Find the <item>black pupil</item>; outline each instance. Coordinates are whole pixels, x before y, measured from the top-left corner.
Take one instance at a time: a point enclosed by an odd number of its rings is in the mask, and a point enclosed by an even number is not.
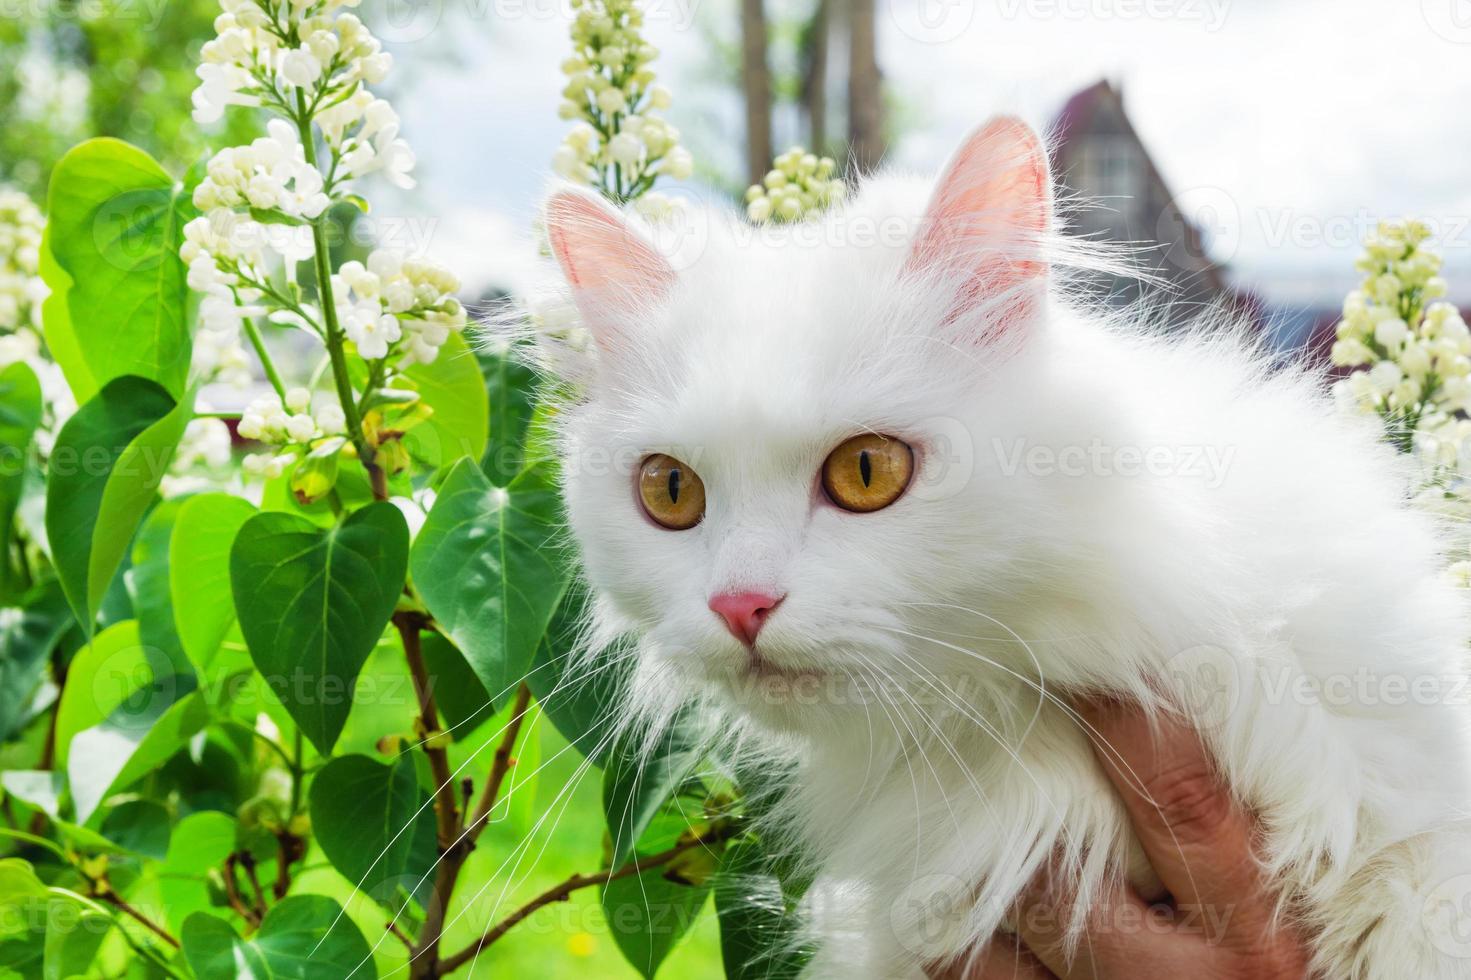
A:
[[[676,468],[672,468],[669,473],[668,480],[668,493],[672,503],[678,504],[680,491],[681,473],[680,469]]]
[[[870,486],[872,477],[872,464],[869,453],[866,449],[860,452],[859,463],[860,476],[865,487]]]

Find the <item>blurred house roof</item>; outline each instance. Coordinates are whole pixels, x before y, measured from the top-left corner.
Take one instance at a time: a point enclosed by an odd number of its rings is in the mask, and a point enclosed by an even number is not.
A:
[[[1170,327],[1189,321],[1206,309],[1223,306],[1235,308],[1259,323],[1264,304],[1249,292],[1235,290],[1228,284],[1224,267],[1209,257],[1203,233],[1184,213],[1127,115],[1121,91],[1105,78],[1071,96],[1053,122],[1051,163],[1069,225],[1075,233],[1094,240],[1126,245],[1142,276],[1103,276],[1097,284],[1098,293],[1109,303],[1121,306],[1146,301],[1157,304]]]

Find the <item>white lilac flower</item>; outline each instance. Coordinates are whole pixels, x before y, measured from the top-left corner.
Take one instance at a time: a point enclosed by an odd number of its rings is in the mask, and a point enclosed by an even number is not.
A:
[[[689,154],[678,146],[679,132],[656,114],[668,109],[672,101],[668,90],[655,84],[651,64],[659,52],[642,38],[643,15],[632,0],[573,0],[574,19],[570,30],[574,53],[560,65],[567,79],[558,116],[574,123],[551,160],[554,171],[568,180],[595,186],[607,197],[621,204],[634,200],[650,190],[661,175],[681,180],[693,170]]]
[[[1471,429],[1461,416],[1471,405],[1471,332],[1454,306],[1438,299],[1448,288],[1440,275],[1441,257],[1426,245],[1431,231],[1421,222],[1383,222],[1366,241],[1364,252],[1356,265],[1364,277],[1359,288],[1346,297],[1331,354],[1332,363],[1351,372],[1335,384],[1334,397],[1345,412],[1378,416],[1388,439],[1418,462],[1422,485],[1413,489],[1416,502],[1442,512],[1457,512],[1462,519],[1471,515],[1471,453],[1463,452]]]
[[[798,221],[814,216],[842,201],[846,193],[846,186],[835,174],[836,162],[828,157],[818,157],[800,147],[794,147],[775,159],[773,167],[761,184],[752,185],[745,194],[747,218],[755,223],[775,222],[782,223]]]

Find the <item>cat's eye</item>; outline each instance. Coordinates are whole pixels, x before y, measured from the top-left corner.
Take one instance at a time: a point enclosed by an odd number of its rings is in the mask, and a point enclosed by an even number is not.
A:
[[[638,492],[644,510],[655,523],[670,530],[687,530],[699,523],[705,513],[705,490],[701,479],[690,467],[673,457],[663,454],[654,454],[645,458],[641,464],[638,479]]]
[[[883,509],[896,501],[910,484],[914,466],[913,452],[907,444],[893,437],[873,434],[864,434],[847,439],[830,453],[823,465],[821,473],[823,487],[830,500],[840,508],[853,512],[866,513]]]

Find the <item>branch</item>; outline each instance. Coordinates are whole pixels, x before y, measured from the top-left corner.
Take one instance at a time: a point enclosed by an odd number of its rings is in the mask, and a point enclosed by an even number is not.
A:
[[[662,852],[634,861],[616,870],[609,869],[596,874],[575,874],[532,899],[509,914],[493,926],[478,940],[459,952],[441,961],[441,972],[451,972],[472,959],[484,948],[495,942],[512,928],[542,908],[560,901],[568,900],[573,892],[593,885],[604,885],[612,881],[639,874],[668,863],[677,857],[693,849],[723,842],[737,835],[743,828],[736,822],[715,826],[704,835],[678,844]]]
[[[465,831],[472,846],[485,827],[497,801],[501,787],[515,761],[512,754],[531,698],[530,687],[524,682],[519,687],[507,726],[493,758],[493,764],[479,804],[471,818],[467,821]]]
[[[164,928],[149,918],[113,891],[108,881],[104,878],[94,881],[94,897],[109,903],[148,929],[175,949],[181,949],[181,943]]]
[[[439,716],[433,693],[433,687],[422,655],[420,632],[425,624],[424,616],[413,612],[394,613],[393,622],[400,634],[419,706],[419,723],[424,750],[429,760],[436,787],[435,808],[440,849],[448,849],[459,835],[459,813],[451,769],[439,726]]]
[[[531,698],[530,688],[524,682],[518,690],[511,717],[495,753],[494,760],[480,802],[458,837],[441,843],[441,861],[434,884],[434,896],[426,910],[425,920],[420,932],[420,940],[411,958],[412,977],[437,977],[450,969],[439,964],[439,945],[449,904],[460,873],[479,835],[487,824],[507,774],[514,763],[512,753]]]

